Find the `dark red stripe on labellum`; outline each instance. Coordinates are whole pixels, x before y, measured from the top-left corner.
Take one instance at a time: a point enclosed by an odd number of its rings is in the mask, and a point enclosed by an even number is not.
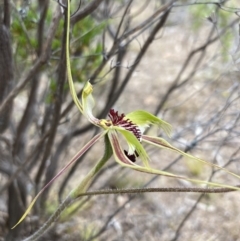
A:
[[[127,130],[133,133],[138,140],[140,141],[142,134],[138,126],[128,119],[124,119],[125,115],[123,114],[119,115],[118,112],[113,109],[110,109],[110,111],[108,115],[110,119],[111,120],[113,125],[122,127]]]

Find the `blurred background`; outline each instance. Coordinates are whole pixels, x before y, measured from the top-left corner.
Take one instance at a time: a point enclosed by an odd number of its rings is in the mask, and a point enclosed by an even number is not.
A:
[[[161,136],[180,149],[208,161],[224,167],[240,175],[240,147],[239,143],[240,127],[240,105],[239,70],[240,66],[239,27],[239,4],[237,0],[225,1],[201,1],[181,0],[177,1],[155,0],[146,1],[128,0],[111,1],[107,0],[71,0],[71,37],[70,50],[73,79],[80,98],[83,84],[88,80],[94,85],[94,96],[96,103],[94,114],[99,118],[106,118],[110,108],[126,114],[134,110],[141,109],[148,111],[170,123],[173,127],[172,138],[166,137],[162,131],[154,127],[148,130],[148,134]],[[0,240],[20,240],[37,230],[56,209],[60,202],[82,179],[101,156],[104,148],[103,142],[98,143],[72,166],[43,193],[27,219],[12,231],[11,228],[19,219],[32,199],[45,184],[99,131],[84,118],[73,103],[68,87],[66,75],[64,17],[62,13],[66,1],[41,0],[37,1],[23,0],[12,1],[2,0],[0,4],[0,221]],[[240,240],[239,215],[239,192],[221,194],[163,193],[128,195],[112,195],[83,198],[71,205],[61,216],[58,222],[40,240],[133,241],[220,240]],[[91,190],[142,187],[191,187],[196,185],[185,181],[142,173],[120,167],[112,158],[96,178],[90,188]],[[146,146],[153,167],[196,179],[213,181],[229,185],[239,185],[239,180],[222,171],[217,171],[206,165],[182,158],[166,150],[159,150],[151,146]]]

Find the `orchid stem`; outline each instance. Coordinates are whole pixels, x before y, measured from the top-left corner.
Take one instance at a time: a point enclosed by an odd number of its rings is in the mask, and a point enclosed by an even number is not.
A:
[[[73,200],[72,199],[69,195],[59,206],[57,209],[47,221],[48,222],[45,222],[43,226],[34,233],[34,234],[27,238],[22,241],[33,241],[38,240],[38,238],[42,236],[51,226],[59,217],[62,212],[70,205]]]
[[[86,192],[92,180],[95,175],[104,165],[107,161],[108,160],[109,160],[113,153],[111,145],[109,140],[108,135],[105,135],[105,149],[104,154],[100,161],[96,164],[84,178],[78,187],[71,191],[70,195],[73,200],[75,200],[81,194]]]
[[[67,197],[60,205],[57,209],[42,227],[29,237],[23,240],[24,241],[35,241],[45,233],[51,226],[54,222],[56,222],[62,212],[74,201],[83,193],[86,192],[93,179],[95,175],[104,165],[110,158],[112,155],[112,148],[111,146],[107,135],[105,135],[105,149],[103,157],[97,163],[84,178],[77,188],[76,188],[72,191],[70,193]]]

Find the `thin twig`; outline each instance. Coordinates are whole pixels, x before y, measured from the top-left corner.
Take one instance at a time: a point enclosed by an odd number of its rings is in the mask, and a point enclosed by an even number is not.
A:
[[[237,191],[236,189],[226,188],[212,188],[184,187],[172,187],[166,188],[168,187],[164,187],[162,188],[140,188],[120,189],[111,189],[92,191],[87,191],[89,192],[79,194],[77,198],[84,196],[106,195],[113,194],[137,194],[157,192],[160,193],[166,192],[183,193],[225,193],[230,192]],[[240,188],[240,185],[235,186]]]

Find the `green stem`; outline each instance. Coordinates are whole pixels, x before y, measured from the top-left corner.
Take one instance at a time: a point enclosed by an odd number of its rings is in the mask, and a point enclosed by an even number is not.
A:
[[[35,241],[45,233],[51,226],[54,222],[56,222],[60,215],[74,200],[78,198],[79,195],[85,192],[91,183],[92,180],[95,175],[103,166],[111,156],[112,154],[112,148],[107,135],[105,135],[105,149],[103,157],[102,157],[98,162],[90,171],[85,177],[79,185],[79,186],[72,191],[70,193],[57,209],[42,227],[29,237],[23,240],[24,241]]]
[[[70,192],[70,196],[73,200],[77,198],[80,194],[86,192],[92,180],[95,175],[104,165],[109,159],[112,155],[112,149],[107,133],[105,136],[105,150],[104,154],[102,158],[90,171],[84,178],[80,184],[80,185]]]
[[[57,209],[51,216],[44,224],[41,228],[40,228],[33,234],[29,237],[23,240],[24,241],[35,241],[44,234],[59,217],[62,212],[72,203],[72,200],[69,195],[59,206]]]

